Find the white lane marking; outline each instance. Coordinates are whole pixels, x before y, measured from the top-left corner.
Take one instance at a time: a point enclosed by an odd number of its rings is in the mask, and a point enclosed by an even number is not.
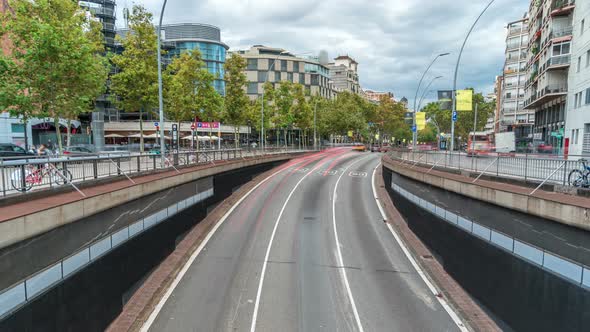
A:
[[[434,296],[449,315],[454,322],[462,332],[467,332],[469,331],[462,321],[458,314],[453,310],[444,298],[437,296],[440,292],[435,287],[418,264],[408,249],[390,223],[385,223],[398,244],[401,248],[405,255],[426,285]],[[375,201],[384,220],[388,220],[386,214],[380,203],[375,186],[375,176],[377,169],[381,166],[381,162],[373,169],[372,179],[371,183]]]
[[[279,223],[282,216],[290,199],[298,187],[303,181],[305,179],[325,164],[320,161],[316,167],[312,169],[309,173],[305,174],[296,184],[287,197],[284,203],[276,220],[267,248],[265,256],[263,263],[259,284],[255,301],[255,304],[250,331],[253,332],[256,330],[257,315],[258,313],[262,289],[265,276],[265,272],[267,267],[267,263],[269,259],[270,252],[275,235],[278,228]]]
[[[338,178],[336,182],[332,196],[332,214],[333,228],[337,252],[338,262],[338,266],[342,267],[340,270],[345,286],[353,311],[358,330],[362,332],[364,331],[360,318],[356,304],[354,300],[350,286],[344,266],[343,258],[341,250],[341,245],[339,240],[338,235],[336,224],[336,211],[337,191],[338,185],[346,171],[355,164],[369,157],[364,157],[359,159],[358,159],[347,166]]]
[[[146,321],[142,326],[140,330],[142,332],[148,332],[160,312],[171,295],[195,260],[203,249],[219,228],[240,204],[253,192],[270,179],[280,173],[289,169],[290,168],[284,168],[268,176],[249,191],[233,205],[230,209],[220,220],[207,235],[203,241],[185,264],[172,283],[164,295],[160,300]],[[299,163],[304,162],[302,161],[298,162]]]

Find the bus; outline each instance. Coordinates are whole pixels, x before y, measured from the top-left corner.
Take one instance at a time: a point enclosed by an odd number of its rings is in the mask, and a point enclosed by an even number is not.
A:
[[[466,149],[468,156],[472,156],[487,155],[492,152],[494,147],[493,138],[493,131],[482,131],[480,132],[470,132],[468,142]]]

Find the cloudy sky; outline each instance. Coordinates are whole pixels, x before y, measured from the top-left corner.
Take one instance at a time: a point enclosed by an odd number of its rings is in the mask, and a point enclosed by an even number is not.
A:
[[[364,88],[394,92],[396,97],[406,96],[411,102],[421,75],[436,53],[451,52],[449,56],[439,59],[424,82],[438,75],[445,76],[433,85],[433,89],[451,89],[454,67],[461,44],[470,26],[489,0],[191,0],[169,0],[164,18],[164,23],[198,22],[212,24],[221,28],[223,41],[233,49],[244,49],[256,44],[285,48],[294,53],[317,53],[325,49],[332,58],[342,54],[352,55],[359,63],[361,84]],[[528,8],[529,0],[496,0],[478,24],[467,45],[461,63],[459,74],[459,87],[473,87],[486,93],[493,91],[493,78],[501,72],[504,60],[505,30],[506,23],[521,18]],[[121,10],[126,6],[130,7],[135,3],[141,3],[158,18],[162,0],[118,0],[118,25],[123,26]]]

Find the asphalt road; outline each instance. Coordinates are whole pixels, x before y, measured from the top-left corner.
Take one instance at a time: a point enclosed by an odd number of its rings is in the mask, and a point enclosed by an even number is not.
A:
[[[348,149],[337,149],[295,160],[284,166],[280,172],[258,187],[231,212],[190,266],[171,293],[160,302],[144,329],[152,331],[457,331],[458,327],[415,271],[383,221],[372,192],[371,176],[380,159],[380,154],[352,152]]]

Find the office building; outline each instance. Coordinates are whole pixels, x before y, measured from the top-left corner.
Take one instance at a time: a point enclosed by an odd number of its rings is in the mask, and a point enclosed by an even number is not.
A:
[[[514,131],[517,143],[525,145],[532,139],[532,124],[534,124],[535,111],[524,107],[525,99],[525,85],[527,78],[527,70],[526,72],[529,33],[528,17],[507,24],[507,29],[505,59],[500,98],[498,99],[499,109],[499,118],[498,131]]]
[[[242,50],[235,52],[245,58],[247,62],[246,74],[248,82],[246,89],[248,95],[251,100],[256,100],[262,93],[265,82],[270,82],[276,85],[284,80],[303,85],[308,96],[317,95],[329,99],[334,98],[338,91],[331,85],[329,74],[329,69],[315,58],[305,58],[299,57],[283,49],[269,47],[261,45],[256,45],[247,50]]]
[[[535,121],[533,129],[535,144],[543,144],[553,147],[553,151],[558,153],[563,146],[563,137],[565,126],[565,115],[567,100],[573,36],[573,20],[575,5],[573,0],[539,0],[531,2],[528,13],[529,21],[529,44],[527,56],[527,80],[525,84],[525,99],[524,108],[535,110]],[[581,58],[576,61],[581,63]],[[578,63],[576,68],[582,64]]]
[[[358,64],[354,59],[347,55],[343,55],[334,59],[334,63],[328,64],[330,78],[337,90],[346,91],[357,94],[361,94],[362,92],[359,81]]]
[[[590,22],[590,2],[586,1],[579,1],[575,3],[575,12],[573,13],[572,30],[573,42],[571,48],[571,52],[573,63],[570,68],[568,80],[568,90],[567,105],[565,119],[564,144],[568,142],[569,152],[570,155],[586,155],[590,154],[590,30],[587,29]]]
[[[362,89],[364,98],[371,102],[378,103],[382,100],[380,99],[384,97],[391,99],[393,102],[394,98],[394,94],[391,92],[381,92],[368,89]]]

